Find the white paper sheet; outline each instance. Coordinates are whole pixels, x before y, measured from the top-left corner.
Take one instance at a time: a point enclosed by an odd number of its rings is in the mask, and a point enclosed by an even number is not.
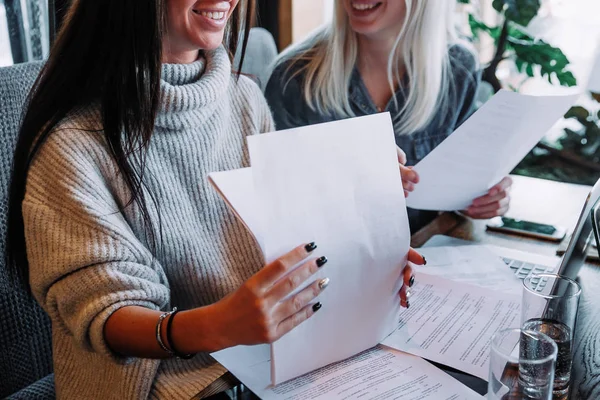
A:
[[[420,182],[407,199],[407,206],[418,209],[448,211],[466,209],[474,199],[484,194],[510,172],[540,140],[545,134],[564,114],[577,99],[579,95],[561,96],[529,96],[503,90],[499,92],[444,141],[413,168],[420,174]]]
[[[209,181],[218,192],[231,210],[255,238],[264,252],[261,236],[259,230],[261,217],[259,213],[261,209],[257,203],[252,172],[252,168],[245,168],[235,170],[210,173],[208,176]]]
[[[600,93],[600,52],[597,52],[596,59],[589,76],[587,87],[588,90],[595,93]]]
[[[302,243],[315,241],[318,246],[315,256],[327,256],[329,261],[314,279],[331,278],[330,286],[318,297],[324,306],[318,313],[272,345],[272,380],[275,385],[334,362],[342,360],[377,344],[395,328],[400,307],[397,293],[401,285],[400,275],[406,261],[410,237],[401,177],[397,165],[396,145],[390,116],[386,113],[255,136],[248,138],[257,202],[262,208],[261,232],[267,261],[274,260]]]
[[[377,346],[345,360],[325,367],[276,386],[270,385],[270,371],[269,348],[264,346],[243,347],[241,346],[212,354],[214,358],[223,365],[260,398],[264,400],[307,400],[312,399],[345,400],[349,399],[380,400],[395,398],[401,398],[405,400],[440,400],[481,399],[482,397],[434,366],[422,359],[384,346]]]
[[[431,247],[422,248],[418,251],[427,258],[427,265],[418,268],[420,272],[445,278],[458,282],[467,283],[494,290],[520,296],[523,289],[522,283],[508,266],[503,262],[499,256],[484,245],[469,245],[457,247],[455,246]]]
[[[502,329],[520,326],[520,309],[521,297],[494,291],[463,283],[458,284],[440,277],[419,273],[410,299],[411,307],[401,313],[397,330],[382,342],[383,344],[463,371],[488,381],[490,342],[494,333]]]

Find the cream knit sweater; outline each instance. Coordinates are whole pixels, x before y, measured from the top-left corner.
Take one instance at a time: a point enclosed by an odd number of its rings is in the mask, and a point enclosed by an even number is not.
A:
[[[94,399],[191,398],[226,371],[207,354],[200,354],[191,360],[126,359],[112,353],[103,338],[103,327],[112,312],[124,306],[137,305],[157,310],[188,309],[215,302],[234,290],[262,266],[263,260],[257,245],[207,182],[207,173],[249,166],[246,136],[273,130],[272,117],[259,88],[244,76],[236,83],[226,51],[219,47],[191,65],[163,65],[161,86],[163,102],[148,152],[146,183],[158,202],[162,223],[162,250],[153,257],[145,241],[139,210],[134,205],[119,213],[119,208],[129,202],[128,192],[107,149],[100,127],[99,111],[92,107],[76,111],[57,126],[35,159],[29,173],[23,209],[32,289],[37,300],[51,317],[56,388],[59,399]],[[157,229],[157,210],[148,199],[151,216]]]

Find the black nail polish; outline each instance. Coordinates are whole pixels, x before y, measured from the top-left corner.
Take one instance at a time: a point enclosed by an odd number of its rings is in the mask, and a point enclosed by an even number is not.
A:
[[[322,308],[322,304],[319,302],[315,304],[314,304],[312,308],[314,313],[315,312],[316,312]]]
[[[328,261],[328,259],[324,256],[316,260],[316,264],[319,268],[326,264]]]
[[[410,303],[407,299],[406,304],[406,305],[407,310],[410,306]]]
[[[305,246],[305,251],[306,249],[307,253],[311,253],[313,251],[317,248],[317,244],[316,246],[315,242],[311,242]]]
[[[423,256],[422,255],[423,259],[423,265],[427,265],[427,261],[425,257]]]
[[[415,278],[413,274],[413,277],[412,275],[409,281],[408,286],[411,287],[413,286],[415,282]]]

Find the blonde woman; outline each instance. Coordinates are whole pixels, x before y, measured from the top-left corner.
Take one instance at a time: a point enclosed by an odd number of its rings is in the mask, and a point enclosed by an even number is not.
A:
[[[390,112],[394,123],[396,143],[406,154],[406,165],[415,165],[453,132],[472,112],[479,81],[478,63],[472,52],[458,41],[453,20],[455,0],[418,1],[411,0],[336,0],[333,21],[300,44],[289,49],[282,54],[267,85],[266,96],[273,113],[277,130],[382,112]],[[507,177],[482,197],[474,200],[465,213],[474,218],[489,218],[504,214],[508,209],[511,180]],[[437,213],[408,210],[413,233],[433,219]],[[418,182],[418,175],[413,171],[404,174],[406,190],[411,191]]]

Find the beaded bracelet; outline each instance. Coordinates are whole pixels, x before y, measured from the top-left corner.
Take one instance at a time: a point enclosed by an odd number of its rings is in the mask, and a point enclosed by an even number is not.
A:
[[[156,338],[159,345],[165,352],[172,356],[174,355],[174,352],[169,349],[165,344],[162,339],[162,333],[161,335],[162,328],[162,324],[165,318],[177,312],[177,308],[175,307],[172,311],[163,313],[159,318],[156,327]]]
[[[167,324],[167,342],[169,345],[172,354],[181,359],[190,359],[196,355],[192,353],[190,354],[184,354],[177,351],[174,345],[172,340],[171,331],[172,325],[174,318],[178,311],[177,308],[173,308],[171,315]]]

